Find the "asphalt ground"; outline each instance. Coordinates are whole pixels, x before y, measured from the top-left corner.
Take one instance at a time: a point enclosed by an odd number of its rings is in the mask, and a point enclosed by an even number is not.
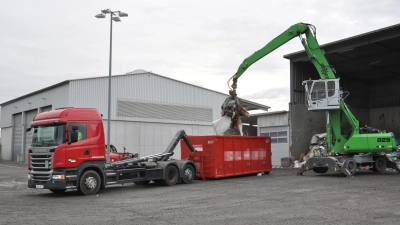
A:
[[[96,195],[82,196],[76,191],[68,191],[63,194],[54,194],[47,190],[31,189],[27,188],[27,177],[28,171],[26,165],[7,161],[0,161],[0,224],[128,224],[208,224],[311,224],[400,224],[399,197],[400,174],[388,171],[382,175],[368,171],[358,171],[353,178],[347,178],[339,173],[329,172],[325,174],[316,174],[311,171],[306,172],[303,176],[296,176],[297,169],[273,169],[272,173],[259,176],[254,175],[212,180],[196,180],[191,184],[179,184],[168,187],[151,183],[146,186],[138,186],[134,184],[109,186]]]

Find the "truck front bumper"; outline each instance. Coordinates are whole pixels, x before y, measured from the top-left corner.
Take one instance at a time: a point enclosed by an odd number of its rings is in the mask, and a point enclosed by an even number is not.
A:
[[[72,188],[67,186],[67,182],[64,180],[56,180],[44,181],[40,181],[28,180],[28,186],[29,188],[44,189],[60,189],[60,190]]]

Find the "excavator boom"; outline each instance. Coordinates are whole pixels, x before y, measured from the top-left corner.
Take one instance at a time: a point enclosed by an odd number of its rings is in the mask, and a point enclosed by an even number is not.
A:
[[[229,86],[231,90],[229,95],[236,95],[237,81],[240,76],[253,64],[278,48],[294,38],[299,37],[304,48],[311,61],[314,65],[320,74],[322,79],[328,79],[335,78],[334,72],[330,66],[328,62],[324,56],[324,53],[320,47],[315,36],[316,34],[316,30],[314,26],[310,24],[304,23],[298,23],[291,26],[291,27],[275,38],[262,48],[251,55],[244,60],[239,67],[236,73],[229,79],[228,84],[231,79],[233,80],[233,84]]]

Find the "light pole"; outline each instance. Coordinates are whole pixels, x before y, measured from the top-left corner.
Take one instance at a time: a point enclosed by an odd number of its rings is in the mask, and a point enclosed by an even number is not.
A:
[[[94,17],[99,18],[105,18],[106,14],[110,14],[110,43],[109,64],[109,69],[108,100],[108,107],[107,136],[107,155],[106,162],[109,163],[110,161],[110,127],[111,107],[111,80],[112,50],[112,23],[113,19],[116,22],[121,22],[120,17],[127,17],[128,15],[129,14],[119,11],[113,11],[110,9],[105,9],[100,11],[102,12]]]

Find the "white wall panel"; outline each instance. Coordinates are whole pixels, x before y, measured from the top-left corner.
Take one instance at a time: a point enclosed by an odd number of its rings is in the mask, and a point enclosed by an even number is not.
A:
[[[12,160],[12,127],[8,127],[6,128],[2,128],[1,131],[1,139],[2,147],[1,158],[4,160]]]

